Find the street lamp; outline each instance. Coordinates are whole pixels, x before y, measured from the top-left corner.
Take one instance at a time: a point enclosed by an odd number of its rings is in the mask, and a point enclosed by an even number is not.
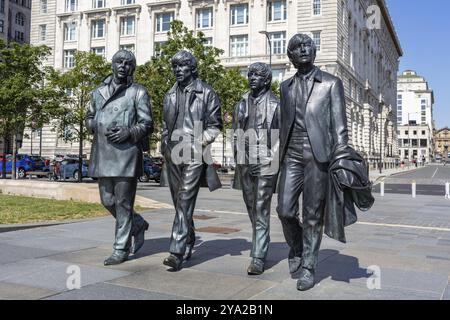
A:
[[[260,34],[264,34],[266,37],[268,41],[269,47],[269,59],[270,63],[269,64],[271,69],[272,65],[272,49],[270,37],[268,32],[266,31],[259,31]]]

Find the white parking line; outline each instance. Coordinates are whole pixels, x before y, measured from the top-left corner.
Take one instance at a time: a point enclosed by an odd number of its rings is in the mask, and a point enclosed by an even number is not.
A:
[[[373,226],[377,226],[393,228],[419,229],[420,230],[439,231],[450,232],[450,228],[428,227],[412,225],[390,224],[379,223],[365,222],[356,222],[356,224],[363,225]],[[199,209],[195,211],[197,211],[201,212],[218,213],[230,214],[239,215],[248,215],[247,213],[230,211],[208,210],[203,209]],[[277,217],[277,215],[271,215],[271,217]]]

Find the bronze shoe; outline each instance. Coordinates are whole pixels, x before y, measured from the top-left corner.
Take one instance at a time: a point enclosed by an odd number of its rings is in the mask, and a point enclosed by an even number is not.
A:
[[[183,260],[181,255],[171,254],[170,253],[169,257],[165,258],[163,262],[163,264],[172,268],[174,272],[175,271],[179,271],[182,267]]]
[[[106,266],[111,265],[115,265],[120,264],[124,262],[128,259],[129,253],[130,252],[125,251],[115,250],[111,256],[104,261],[104,265]]]
[[[313,269],[308,269],[303,267],[300,272],[300,276],[297,282],[297,289],[300,291],[305,291],[310,289],[314,287],[315,282],[314,271]]]
[[[132,253],[135,254],[140,250],[143,245],[145,241],[145,231],[147,231],[149,227],[149,225],[144,219],[144,222],[139,229],[134,237],[134,242],[132,247],[131,250]]]
[[[261,275],[264,271],[264,260],[260,258],[253,258],[252,261],[247,270],[248,275]]]

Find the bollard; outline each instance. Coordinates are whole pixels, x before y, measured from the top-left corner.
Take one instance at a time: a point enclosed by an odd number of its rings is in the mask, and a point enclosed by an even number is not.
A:
[[[384,188],[385,190],[384,186],[384,182],[383,180],[380,184],[380,196],[383,197],[384,197]]]
[[[414,180],[412,183],[412,197],[415,198],[416,198],[416,183]]]
[[[450,184],[448,181],[445,185],[445,197],[446,199],[450,199]]]

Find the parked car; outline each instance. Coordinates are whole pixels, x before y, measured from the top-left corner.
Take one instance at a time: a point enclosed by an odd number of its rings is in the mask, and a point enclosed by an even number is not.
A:
[[[17,174],[18,178],[24,178],[26,177],[26,173],[30,171],[33,171],[33,162],[31,158],[27,155],[23,154],[17,154],[16,157],[16,166]],[[7,154],[5,158],[6,160],[6,173],[11,173],[12,171],[12,161],[13,157],[11,154]],[[3,168],[3,154],[0,158],[0,172],[2,172]]]
[[[65,159],[61,161],[55,161],[51,166],[51,172],[53,172],[53,176],[55,180],[60,179],[67,179],[72,178],[78,181],[79,173],[79,160],[70,158],[69,159]],[[82,168],[82,177],[88,177],[88,163],[85,161],[83,161]]]
[[[32,163],[33,171],[45,171],[46,163],[45,159],[42,157],[36,155],[32,155],[28,157],[31,159]]]
[[[153,158],[149,157],[145,157],[144,160],[144,174],[139,179],[140,182],[148,182],[149,180],[153,180],[158,183],[160,182],[161,172],[161,166],[155,162]]]

